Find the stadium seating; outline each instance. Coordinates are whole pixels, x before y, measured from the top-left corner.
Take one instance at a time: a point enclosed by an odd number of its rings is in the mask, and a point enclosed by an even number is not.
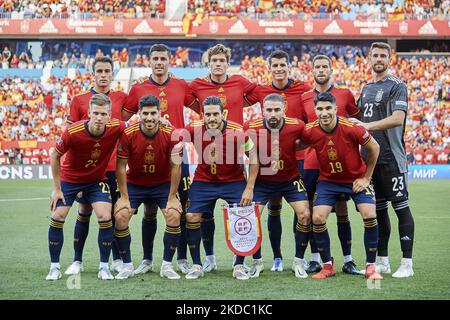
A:
[[[304,19],[308,18],[321,19],[333,19],[338,18],[346,20],[365,19],[379,20],[430,19],[450,19],[450,6],[449,1],[437,1],[423,0],[419,1],[405,0],[313,0],[261,0],[257,1],[231,0],[186,0],[188,11],[203,17],[216,18],[235,18],[236,16],[253,19],[294,18]],[[69,18],[86,19],[103,17],[130,18],[164,18],[166,12],[165,1],[151,0],[118,1],[108,0],[101,1],[85,0],[72,1],[67,7],[67,1],[59,0],[52,1],[48,0],[41,1],[35,0],[8,0],[0,2],[0,18]]]

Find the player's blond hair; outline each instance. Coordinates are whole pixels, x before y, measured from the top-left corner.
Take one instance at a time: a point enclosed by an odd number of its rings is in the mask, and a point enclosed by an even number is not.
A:
[[[228,63],[230,62],[231,54],[231,49],[221,44],[218,44],[208,49],[208,62],[210,62],[211,58],[213,55],[224,54],[226,57]]]
[[[106,106],[109,111],[111,110],[111,102],[110,98],[106,95],[102,93],[97,93],[99,94],[94,94],[91,98],[89,102],[89,108],[91,109],[93,105],[100,106]]]

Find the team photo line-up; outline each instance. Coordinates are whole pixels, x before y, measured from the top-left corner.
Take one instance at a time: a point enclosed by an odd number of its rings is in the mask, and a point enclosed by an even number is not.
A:
[[[150,50],[151,75],[138,79],[127,94],[110,88],[113,77],[113,61],[108,57],[97,57],[93,65],[94,84],[91,89],[74,97],[71,102],[67,128],[57,140],[51,159],[53,190],[50,199],[51,219],[48,234],[48,241],[51,264],[46,280],[59,280],[62,276],[60,269],[64,222],[74,201],[79,202],[75,226],[73,263],[64,271],[67,276],[83,273],[83,251],[93,211],[99,226],[98,241],[100,260],[98,279],[122,279],[154,271],[153,244],[157,227],[157,209],[162,210],[166,225],[163,239],[164,251],[159,276],[170,279],[181,279],[180,272],[188,279],[197,279],[217,269],[214,247],[215,222],[213,213],[217,199],[242,206],[257,205],[260,213],[267,204],[269,240],[273,253],[273,272],[284,271],[281,244],[282,229],[280,215],[283,197],[294,211],[295,256],[292,265],[294,277],[323,279],[336,275],[326,222],[330,212],[336,212],[338,234],[344,259],[343,272],[352,275],[363,275],[370,280],[380,280],[391,272],[388,249],[391,227],[387,209],[389,201],[397,216],[402,258],[393,278],[413,277],[412,253],[414,236],[414,222],[408,202],[406,154],[403,137],[408,106],[407,88],[403,82],[390,74],[391,48],[387,43],[375,42],[370,48],[369,59],[373,74],[373,80],[363,86],[357,103],[350,90],[333,84],[332,60],[327,55],[317,54],[312,61],[313,85],[290,78],[290,59],[286,52],[276,49],[267,59],[273,83],[258,86],[239,75],[227,75],[232,50],[220,44],[207,50],[210,73],[189,83],[168,73],[171,50],[164,44],[153,45]],[[364,225],[365,267],[360,271],[351,256],[352,235],[347,206],[350,197],[361,215]],[[129,221],[143,203],[142,234],[143,259],[135,270],[131,258]],[[246,266],[244,256],[234,255],[232,276],[240,281],[258,277],[264,269],[260,247],[253,255],[252,265]],[[262,118],[244,123],[243,108],[257,104],[261,106]],[[194,148],[198,157],[192,182],[189,173],[188,148]],[[184,106],[198,114],[200,118],[185,125]],[[304,256],[308,243],[311,250],[310,262]],[[201,258],[201,242],[205,253],[205,262]],[[244,156],[250,165],[244,169]],[[188,261],[188,249],[192,260]]]

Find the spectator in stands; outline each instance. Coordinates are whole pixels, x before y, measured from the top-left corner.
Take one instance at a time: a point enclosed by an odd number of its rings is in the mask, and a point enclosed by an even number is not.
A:
[[[120,67],[122,68],[126,68],[128,67],[129,59],[127,48],[123,48],[121,52],[120,53]]]
[[[11,52],[7,46],[6,45],[2,53],[2,67],[3,69],[7,69],[9,66],[10,61],[12,57],[12,53]]]
[[[116,70],[120,69],[120,60],[119,51],[113,48],[112,51],[112,56],[113,66],[114,70]]]

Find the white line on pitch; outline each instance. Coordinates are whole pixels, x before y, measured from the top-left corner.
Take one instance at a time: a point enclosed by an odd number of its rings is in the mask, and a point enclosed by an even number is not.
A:
[[[50,199],[47,197],[45,198],[35,198],[19,199],[0,199],[0,202],[4,202],[19,201],[30,201],[41,200]]]

